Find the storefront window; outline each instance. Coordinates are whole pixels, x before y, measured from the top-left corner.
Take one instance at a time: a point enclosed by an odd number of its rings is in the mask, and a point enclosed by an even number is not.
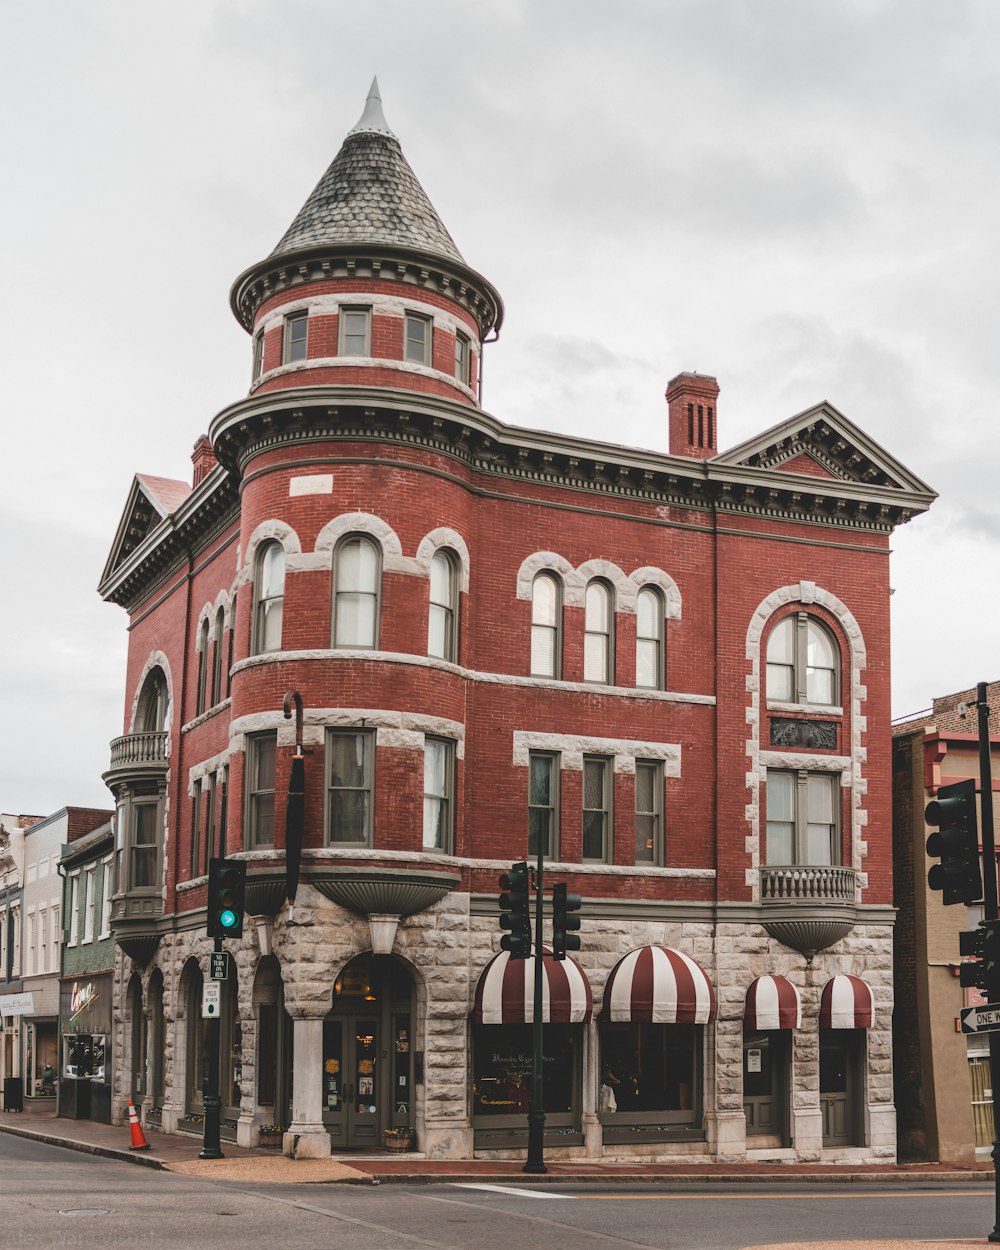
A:
[[[474,1028],[474,1070],[472,1108],[474,1117],[520,1117],[520,1127],[526,1127],[525,1116],[529,1109],[533,1046],[531,1025],[481,1025]],[[547,1024],[544,1033],[543,1101],[547,1115],[571,1115],[574,1110],[574,1092],[579,1080],[578,1058],[582,1033],[581,1025]]]
[[[627,1124],[630,1132],[638,1129],[661,1136],[675,1130],[687,1131],[701,1127],[700,1092],[700,1071],[703,1029],[700,1025],[633,1022],[607,1025],[601,1031],[601,1083],[598,1109],[606,1126],[605,1140],[618,1140],[607,1128]]]

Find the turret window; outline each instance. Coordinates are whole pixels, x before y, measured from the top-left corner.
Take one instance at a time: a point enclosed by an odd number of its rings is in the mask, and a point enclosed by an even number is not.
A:
[[[253,354],[252,381],[256,382],[261,376],[263,369],[264,331],[260,330],[253,339]]]
[[[405,333],[404,356],[407,361],[430,366],[432,358],[432,340],[433,332],[432,323],[429,318],[413,314],[407,314],[405,318]]]
[[[371,318],[371,308],[342,308],[340,314],[340,354],[348,356],[370,356]]]
[[[451,661],[458,661],[458,632],[457,605],[458,593],[455,561],[451,553],[440,549],[432,558],[430,570],[430,594],[428,632],[428,655]]]
[[[561,585],[551,573],[541,573],[535,577],[532,586],[532,598],[530,672],[534,676],[558,678],[560,674],[561,631],[560,626],[562,612]]]
[[[307,355],[308,323],[308,312],[300,312],[287,317],[285,321],[284,362],[289,363],[306,359]]]
[[[281,646],[285,568],[284,551],[278,542],[268,542],[258,553],[255,572],[253,634],[253,654],[279,650]]]
[[[455,343],[455,377],[465,385],[470,385],[470,341],[468,337],[459,332],[456,336]]]
[[[362,536],[352,536],[338,545],[334,558],[335,578],[334,617],[334,647],[374,647],[377,643],[380,576],[381,572],[379,552],[372,540]]]

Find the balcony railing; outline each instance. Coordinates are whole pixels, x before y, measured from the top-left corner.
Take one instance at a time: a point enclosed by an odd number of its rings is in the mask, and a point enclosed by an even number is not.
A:
[[[167,731],[151,731],[127,735],[111,740],[111,770],[139,767],[145,765],[166,764]]]
[[[856,873],[854,869],[841,866],[809,865],[792,865],[788,866],[767,866],[760,869],[760,897],[762,902],[856,902]]]

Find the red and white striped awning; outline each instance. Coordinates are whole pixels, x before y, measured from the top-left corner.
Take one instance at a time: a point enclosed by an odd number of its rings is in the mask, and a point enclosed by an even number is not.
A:
[[[485,967],[479,979],[474,1000],[473,1017],[478,1024],[513,1024],[532,1023],[534,1018],[534,956],[523,960],[512,960],[508,952],[504,951],[493,958]],[[570,958],[557,962],[547,951],[543,955],[543,1023],[576,1023],[588,1021],[592,1014],[592,991],[586,975],[578,964]]]
[[[622,958],[611,972],[605,988],[602,1015],[614,1022],[687,1023],[706,1024],[714,1018],[715,1000],[712,984],[703,969],[687,955],[674,949],[661,946],[647,946],[631,952]]]
[[[843,974],[832,977],[824,987],[821,995],[819,1024],[820,1028],[842,1029],[869,1028],[873,1024],[874,1000],[871,989],[865,981],[857,976]]]
[[[801,1024],[801,1000],[797,989],[786,977],[766,975],[755,979],[748,988],[745,1001],[744,1022],[745,1028],[752,1031],[761,1031],[799,1028]]]

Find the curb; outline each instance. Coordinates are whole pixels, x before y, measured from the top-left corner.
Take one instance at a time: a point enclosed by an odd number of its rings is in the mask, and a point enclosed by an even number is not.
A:
[[[0,1127],[0,1132],[19,1137],[98,1156],[116,1159],[160,1170],[166,1168],[166,1161],[159,1157],[153,1155],[134,1153],[129,1151],[66,1138],[34,1130],[29,1130],[3,1123]]]

